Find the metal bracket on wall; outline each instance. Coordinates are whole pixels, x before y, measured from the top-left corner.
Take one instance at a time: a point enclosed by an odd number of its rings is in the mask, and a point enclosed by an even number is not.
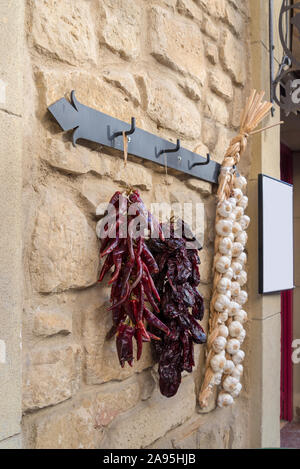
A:
[[[71,103],[64,98],[62,98],[47,108],[63,130],[66,131],[74,129],[73,136],[73,144],[75,145],[77,140],[81,139],[93,142],[122,151],[123,151],[123,142],[122,133],[125,132],[128,137],[128,154],[148,160],[163,166],[165,165],[165,158],[167,158],[167,166],[180,172],[188,174],[193,177],[198,179],[217,184],[220,171],[220,164],[210,160],[210,157],[206,158],[181,147],[180,140],[177,140],[176,146],[170,142],[136,127],[134,118],[132,118],[131,126],[128,130],[128,124],[94,109],[86,106],[77,101],[74,90],[71,94]]]
[[[269,0],[269,44],[270,66],[270,98],[272,105],[276,103],[287,116],[292,112],[296,115],[300,112],[300,104],[298,99],[299,89],[300,65],[299,58],[293,55],[293,49],[297,50],[296,37],[299,41],[300,36],[295,33],[296,29],[300,33],[300,1],[282,0],[282,4],[279,15],[278,25],[274,25],[274,4],[274,0]],[[276,60],[274,52],[275,51],[274,38],[274,26],[278,29],[279,36],[283,52],[282,58],[280,63]],[[278,64],[278,68],[277,73],[275,73],[275,64]],[[274,105],[271,112],[274,117],[275,108]]]

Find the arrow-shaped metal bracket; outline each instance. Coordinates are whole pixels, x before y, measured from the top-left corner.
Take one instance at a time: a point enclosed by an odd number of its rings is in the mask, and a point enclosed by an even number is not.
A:
[[[74,129],[73,136],[73,144],[76,145],[77,140],[81,139],[93,142],[122,151],[123,151],[123,143],[122,132],[124,131],[131,136],[128,140],[128,153],[164,166],[166,157],[168,167],[189,175],[195,178],[207,181],[211,183],[218,183],[218,178],[220,171],[220,164],[210,160],[190,151],[172,143],[157,136],[136,127],[134,121],[134,128],[132,122],[131,127],[126,123],[94,109],[86,106],[78,102],[75,96],[75,91],[71,92],[71,102],[62,98],[47,108],[64,131]]]

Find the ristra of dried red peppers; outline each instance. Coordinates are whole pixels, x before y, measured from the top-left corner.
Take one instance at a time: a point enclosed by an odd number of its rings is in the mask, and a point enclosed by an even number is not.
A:
[[[146,331],[145,322],[152,326],[153,331],[159,330],[168,335],[170,331],[166,325],[151,311],[151,306],[155,312],[159,312],[158,302],[160,302],[160,297],[152,279],[152,274],[157,274],[159,270],[155,260],[145,243],[144,230],[150,230],[151,236],[157,236],[162,242],[164,239],[161,227],[144,205],[138,191],[131,191],[125,195],[117,191],[111,199],[109,205],[111,209],[107,211],[107,216],[97,224],[97,233],[101,240],[100,257],[106,257],[99,278],[100,283],[114,267],[109,283],[111,287],[111,308],[113,319],[113,325],[106,338],[111,338],[117,333],[116,343],[119,360],[122,368],[127,361],[131,367],[134,359],[133,352],[133,337],[137,343],[137,361],[141,358],[143,343],[161,339],[155,333]]]
[[[203,299],[197,289],[200,282],[199,268],[200,260],[198,254],[199,245],[186,224],[180,220],[176,225],[173,221],[170,226],[170,236],[163,241],[159,239],[151,239],[148,244],[159,267],[159,272],[154,278],[161,300],[160,312],[158,316],[169,328],[171,332],[168,336],[159,335],[162,340],[153,344],[159,364],[159,381],[161,393],[168,398],[176,394],[181,382],[181,374],[184,370],[190,373],[195,365],[193,344],[204,344],[206,340],[206,335],[197,320],[203,320],[204,306]],[[187,243],[193,243],[194,249],[187,249]],[[178,227],[183,235],[178,235]]]

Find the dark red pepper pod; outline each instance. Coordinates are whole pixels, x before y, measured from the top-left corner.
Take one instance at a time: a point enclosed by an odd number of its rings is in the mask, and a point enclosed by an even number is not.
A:
[[[169,334],[160,335],[162,341],[153,344],[159,364],[159,380],[161,393],[168,398],[176,394],[181,382],[181,375],[183,371],[192,372],[194,365],[194,343],[201,344],[206,343],[206,335],[203,329],[197,321],[203,319],[204,311],[204,301],[197,288],[200,282],[200,276],[198,266],[200,262],[198,251],[201,247],[186,224],[181,219],[176,223],[172,222],[168,228],[163,227],[163,232],[168,234],[164,242],[160,239],[150,239],[148,243],[149,250],[153,253],[156,263],[159,267],[159,272],[153,279],[161,299],[158,316],[155,321],[160,320],[170,330]],[[150,314],[148,320],[151,326],[156,323]],[[148,292],[153,293],[147,283]],[[198,249],[190,249],[191,245]]]
[[[157,230],[158,234],[162,232],[161,226],[147,210],[140,197],[138,191],[129,191],[126,195],[116,192],[110,202],[116,210],[115,218],[109,214],[103,222],[105,229],[105,237],[101,242],[100,257],[107,256],[102,268],[99,281],[103,280],[105,276],[110,270],[114,269],[108,282],[111,287],[111,296],[110,296],[113,325],[106,338],[112,338],[117,332],[117,347],[120,363],[123,368],[127,361],[131,366],[133,362],[132,340],[134,336],[137,343],[137,361],[141,358],[143,342],[160,341],[159,329],[165,333],[169,333],[168,327],[151,312],[148,306],[159,312],[158,304],[161,298],[153,281],[152,275],[157,274],[159,270],[153,255],[147,247],[143,235],[144,231],[147,227],[151,230]],[[148,323],[155,329],[149,334],[144,326]]]
[[[125,362],[128,362],[130,366],[132,366],[134,357],[133,356],[133,337],[136,329],[125,324],[121,324],[118,328],[117,338],[116,342],[118,355],[120,363],[123,369],[124,365],[125,367]]]

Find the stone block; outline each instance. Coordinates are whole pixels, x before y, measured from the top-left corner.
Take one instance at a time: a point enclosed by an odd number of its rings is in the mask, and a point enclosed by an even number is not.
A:
[[[108,69],[103,71],[103,75],[105,80],[113,85],[117,88],[121,89],[124,94],[127,95],[136,106],[140,104],[141,100],[140,93],[132,74],[122,69],[120,70],[114,70]]]
[[[116,186],[112,180],[103,179],[99,180],[99,178],[91,175],[83,177],[81,181],[79,187],[79,191],[81,196],[83,200],[86,204],[91,214],[91,215],[95,216],[97,208],[102,207],[102,215],[106,209],[107,205],[113,194],[116,190]]]
[[[125,187],[133,186],[140,189],[149,191],[152,187],[152,178],[151,171],[141,165],[135,164],[137,163],[127,162],[126,168],[122,161],[118,166],[119,169],[116,172],[113,177],[115,182],[120,184]]]
[[[96,395],[95,408],[95,416],[96,426],[99,428],[108,426],[117,416],[127,411],[128,411],[138,403],[140,396],[140,388],[138,383],[135,378],[126,380],[121,384],[112,383],[101,387],[104,389]]]
[[[102,177],[106,177],[112,179],[119,166],[119,160],[116,164],[117,159],[113,156],[107,155],[98,151],[94,151],[81,145],[72,146],[74,145],[69,141],[65,142],[60,139],[48,138],[45,143],[45,148],[42,147],[41,156],[42,159],[53,168],[56,169],[65,174],[77,176],[90,173],[94,173]]]
[[[207,93],[206,99],[206,103],[204,111],[205,116],[211,119],[224,125],[227,125],[229,121],[229,111],[226,103],[221,99],[212,93]]]
[[[135,373],[139,373],[153,365],[153,359],[150,344],[144,344],[142,357],[140,361],[134,363],[132,369],[127,363],[123,369],[119,363],[115,342],[115,338],[106,341],[106,336],[112,325],[111,312],[107,310],[108,304],[105,304],[103,308],[84,312],[84,326],[83,335],[86,354],[85,367],[85,376],[88,384],[101,384],[112,380],[121,381],[130,377]]]
[[[247,25],[245,18],[246,17],[243,17],[240,11],[235,8],[228,2],[226,2],[225,14],[224,18],[227,23],[231,28],[238,36],[242,36],[243,32],[245,29]]]
[[[78,389],[80,378],[80,371],[81,351],[78,345],[73,344],[64,346],[46,349],[42,349],[33,350],[31,354],[26,356],[23,371],[23,411],[40,409],[49,406],[57,404],[70,398]]]
[[[213,249],[211,248],[204,247],[200,254],[201,260],[201,264],[199,268],[200,271],[201,283],[207,284],[211,283],[212,279],[213,254]]]
[[[239,11],[244,15],[245,15],[246,19],[249,17],[249,6],[248,2],[242,2],[239,0],[229,0],[229,3],[232,4],[233,7]]]
[[[222,19],[223,18],[225,14],[225,10],[226,0],[210,0],[209,3],[205,0],[195,0],[198,5],[200,6],[208,13],[213,17],[218,19]]]
[[[161,80],[157,78],[151,79],[147,77],[145,81],[147,97],[147,110],[149,117],[161,127],[175,131],[178,135],[182,135],[188,138],[198,138],[201,134],[201,119],[200,114],[195,104],[185,97],[169,79]]]
[[[202,138],[203,142],[208,148],[211,152],[215,147],[216,145],[216,141],[218,132],[214,121],[206,119],[203,120],[202,129]]]
[[[48,58],[53,58],[71,64],[96,63],[96,37],[94,31],[92,18],[89,2],[75,2],[71,0],[67,0],[63,2],[58,2],[55,0],[30,1],[32,21],[30,33],[30,37],[33,42],[34,47]]]
[[[72,318],[70,314],[66,316],[66,313],[50,312],[37,310],[35,314],[34,319],[34,324],[33,331],[35,335],[40,336],[46,336],[44,337],[52,336],[57,334],[61,334],[66,335],[72,333]]]
[[[234,127],[239,128],[241,120],[243,110],[245,105],[246,99],[245,94],[241,88],[235,88],[234,91],[232,105],[232,113],[231,122]]]
[[[98,446],[97,441],[102,439],[102,431],[95,428],[94,409],[93,401],[88,397],[81,399],[80,403],[66,411],[54,413],[51,415],[47,415],[36,421],[34,425],[34,449],[96,449]]]
[[[60,292],[72,288],[82,288],[94,284],[97,280],[99,261],[99,248],[95,232],[90,226],[86,218],[73,201],[54,188],[48,188],[45,194],[37,215],[35,226],[30,264],[31,277],[35,288],[41,292]]]
[[[173,443],[172,442],[168,436],[167,436],[159,439],[149,446],[146,448],[153,449],[159,449],[164,450],[168,449],[170,450],[174,449]]]
[[[98,0],[101,13],[100,44],[105,45],[108,49],[117,54],[124,59],[137,59],[140,53],[140,44],[142,29],[142,10],[139,4],[134,0]]]
[[[201,449],[225,449],[222,443],[222,438],[218,430],[220,429],[212,429],[205,431],[200,431],[199,435],[198,436],[198,448]]]
[[[197,102],[200,101],[202,93],[202,88],[197,82],[197,81],[191,78],[188,77],[183,80],[185,81],[179,81],[179,85],[183,90],[186,96],[190,99]]]
[[[206,16],[203,21],[202,24],[202,29],[207,36],[215,41],[217,41],[218,42],[220,34],[220,31],[217,25],[212,21],[210,17]]]
[[[196,21],[201,21],[202,19],[202,11],[196,6],[194,1],[192,0],[177,0],[177,2],[176,7],[178,12],[183,15]]]
[[[193,377],[190,376],[184,379],[176,396],[170,399],[168,399],[161,395],[158,388],[149,400],[142,403],[127,413],[116,419],[111,425],[108,432],[108,439],[102,448],[135,449],[144,448],[165,435],[166,432],[186,421],[195,412],[195,394]]]
[[[225,69],[230,75],[237,85],[244,85],[246,81],[246,65],[248,61],[247,55],[247,51],[243,45],[233,34],[226,30],[223,34],[220,52],[220,56]]]
[[[205,41],[205,54],[208,59],[213,65],[217,64],[219,60],[219,56],[218,49],[216,45],[209,41]]]
[[[194,190],[198,192],[205,197],[209,196],[212,192],[212,184],[198,179],[191,178],[189,179],[188,179],[186,183],[189,188]]]
[[[227,101],[231,101],[233,97],[233,89],[232,82],[229,76],[225,73],[217,68],[214,68],[214,69],[210,71],[209,76],[210,87],[212,91],[216,93],[219,96]]]
[[[150,32],[151,48],[152,55],[161,63],[181,73],[190,75],[203,82],[204,72],[204,50],[201,32],[197,26],[189,23],[189,24],[177,19],[166,10],[154,6],[151,11],[151,28]]]
[[[229,146],[231,139],[237,134],[223,126],[219,126],[218,131],[217,143],[215,148],[214,151],[214,160],[220,163],[222,163],[224,159],[225,154]]]
[[[132,115],[132,104],[122,90],[115,87],[108,83],[97,75],[79,70],[70,70],[67,75],[64,71],[50,70],[42,68],[38,68],[35,74],[36,86],[39,92],[38,107],[38,114],[40,118],[44,118],[48,106],[64,96],[69,100],[71,90],[76,90],[76,98],[83,104],[122,120],[130,122]],[[139,114],[136,110],[137,126],[140,126],[139,119]],[[56,132],[59,128],[55,125]],[[47,113],[49,120],[51,115]]]

